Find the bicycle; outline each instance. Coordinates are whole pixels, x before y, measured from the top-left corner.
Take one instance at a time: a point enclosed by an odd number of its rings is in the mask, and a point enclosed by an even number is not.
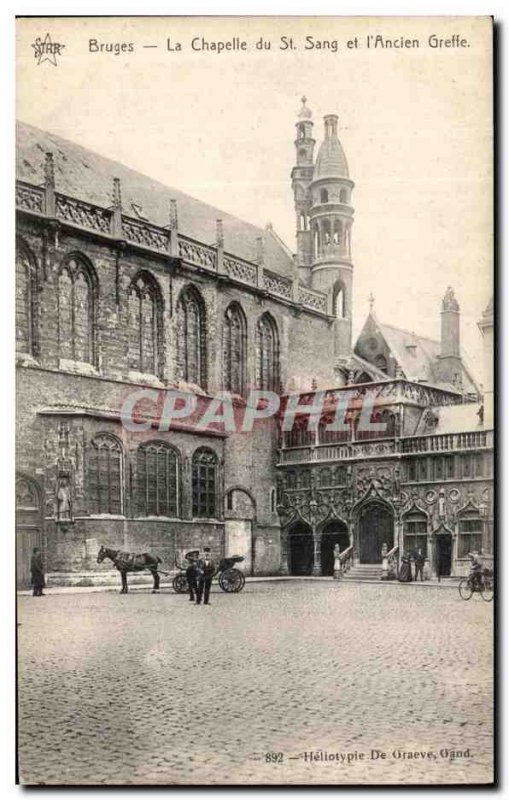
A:
[[[475,592],[480,593],[482,598],[487,602],[492,602],[494,595],[494,577],[492,571],[484,569],[482,576],[480,581],[474,581],[474,576],[472,575],[462,579],[459,584],[458,588],[460,596],[463,600],[469,600]]]

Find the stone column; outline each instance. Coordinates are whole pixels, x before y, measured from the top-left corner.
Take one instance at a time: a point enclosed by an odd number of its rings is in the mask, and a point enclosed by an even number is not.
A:
[[[313,555],[313,561],[312,576],[320,576],[322,567],[321,562],[321,534],[313,533],[313,546],[314,550]]]
[[[281,528],[280,541],[280,563],[279,574],[284,575],[289,575],[288,556],[288,531]]]

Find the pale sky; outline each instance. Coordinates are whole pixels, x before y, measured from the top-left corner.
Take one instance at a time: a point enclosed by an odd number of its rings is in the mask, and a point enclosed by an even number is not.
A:
[[[292,250],[296,248],[290,173],[295,160],[294,127],[302,93],[313,112],[316,153],[323,136],[323,115],[339,114],[339,132],[354,183],[355,220],[352,237],[354,269],[354,336],[366,317],[370,290],[376,297],[375,309],[380,321],[436,338],[440,335],[440,301],[448,285],[454,286],[462,311],[462,344],[480,380],[481,338],[476,324],[492,293],[492,132],[491,31],[489,18],[279,18],[212,18],[64,19],[18,19],[17,118],[65,137],[258,225],[270,222]],[[189,42],[195,36],[211,41],[247,40],[248,51],[193,53]],[[48,62],[38,64],[32,42],[50,32],[52,41],[66,44],[56,66]],[[420,48],[366,50],[366,36],[419,39]],[[89,39],[102,43],[133,43],[134,53],[90,53]],[[456,35],[470,46],[430,48],[427,39],[432,33],[443,39]],[[338,42],[338,51],[305,49],[306,36]],[[254,46],[261,36],[272,42],[272,50],[257,51]],[[279,50],[281,36],[293,37],[295,49]],[[168,51],[168,36],[173,47],[180,41],[183,50]],[[357,50],[345,45],[358,36]]]

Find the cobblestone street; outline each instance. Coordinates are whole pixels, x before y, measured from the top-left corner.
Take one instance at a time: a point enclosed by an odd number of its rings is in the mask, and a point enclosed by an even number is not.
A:
[[[19,598],[19,752],[21,780],[25,783],[134,784],[159,783],[467,783],[492,781],[492,605],[477,597],[463,603],[456,590],[413,586],[294,581],[248,584],[240,595],[227,595],[214,588],[209,607],[198,607],[174,593],[91,593]],[[282,753],[282,763],[268,763],[266,753]],[[312,750],[318,757],[310,762],[303,757]],[[463,753],[452,761],[445,750]],[[375,748],[387,755],[372,758]]]

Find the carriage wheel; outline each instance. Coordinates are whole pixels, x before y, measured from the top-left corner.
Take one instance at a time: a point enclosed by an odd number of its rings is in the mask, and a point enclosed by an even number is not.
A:
[[[492,578],[488,577],[484,579],[483,586],[481,590],[482,599],[488,602],[492,601],[494,596],[494,583]]]
[[[231,593],[237,593],[241,591],[245,584],[245,575],[237,569],[233,568],[221,573],[219,580],[220,587],[224,592]]]
[[[188,590],[188,585],[186,575],[181,573],[175,576],[173,580],[173,588],[176,593],[186,593]]]
[[[465,600],[469,600],[472,596],[473,592],[472,586],[470,580],[467,578],[463,578],[460,582],[458,587],[460,596]]]

